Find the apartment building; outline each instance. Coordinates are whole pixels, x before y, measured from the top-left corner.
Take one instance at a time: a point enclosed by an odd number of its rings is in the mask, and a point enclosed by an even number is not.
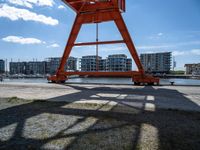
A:
[[[194,64],[196,63],[192,64],[185,64],[186,72],[187,75],[191,74],[194,75],[200,75],[200,63]]]
[[[161,53],[152,53],[142,54],[140,55],[140,59],[145,71],[151,73],[169,73],[171,68],[172,53],[170,52],[163,52]]]
[[[1,59],[0,62],[0,74],[5,73],[5,61]]]
[[[114,55],[110,55],[105,59],[101,59],[103,58],[99,56],[98,59],[98,71],[115,71],[113,72],[120,71],[128,71],[132,70],[132,59],[128,59],[126,55],[122,54],[116,54]],[[83,56],[81,59],[81,71],[97,71],[97,64],[96,55],[92,55],[90,56]]]

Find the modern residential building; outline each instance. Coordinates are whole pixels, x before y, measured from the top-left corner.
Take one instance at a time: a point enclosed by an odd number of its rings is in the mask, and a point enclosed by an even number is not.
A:
[[[30,61],[32,62],[27,62],[26,69],[26,74],[29,75],[44,74],[46,74],[46,62],[44,61]]]
[[[31,61],[33,62],[10,62],[10,73],[11,75],[18,74],[32,75],[41,74],[45,74],[46,72],[46,62],[42,61],[44,62],[35,62]]]
[[[172,53],[170,52],[164,52],[162,53],[155,53],[141,54],[140,57],[141,62],[146,72],[153,73],[169,73],[170,69],[171,69],[171,65]]]
[[[107,71],[107,59],[100,59],[99,62],[99,71]]]
[[[35,75],[40,74],[55,74],[60,64],[61,57],[55,57],[53,58],[49,58],[45,60],[47,61],[38,61],[20,62],[10,62],[10,73],[11,75],[16,74]],[[78,70],[77,69],[77,59],[73,57],[69,57],[69,58],[65,66],[65,70],[74,71]]]
[[[54,57],[50,58],[47,58],[46,61],[46,72],[49,74],[55,74],[60,64],[60,62],[61,58],[59,57]]]
[[[1,59],[0,62],[0,74],[5,73],[5,61]]]
[[[11,75],[18,74],[27,74],[27,62],[10,62],[9,69],[10,67],[9,71],[10,69],[10,73]]]
[[[92,71],[96,71],[97,69],[97,60],[95,59],[97,59],[96,55],[91,55],[89,56],[83,56],[81,59],[81,71],[87,71],[85,72],[89,71],[87,72]],[[100,63],[102,59],[103,58],[98,56],[98,59],[99,65]]]
[[[122,54],[116,54],[114,55],[109,55],[107,59],[107,70],[110,71],[131,71],[132,69],[132,59],[128,59],[126,55]]]
[[[77,65],[78,59],[74,57],[72,57],[70,56],[67,61],[67,69],[65,70],[70,71],[77,71]]]
[[[132,69],[132,59],[131,58],[127,58],[126,61],[126,71],[131,71]]]
[[[128,59],[126,55],[122,54],[117,54],[115,55],[110,55],[105,59],[101,59],[103,58],[99,56],[98,59],[98,70],[101,71],[128,71],[132,70],[132,59]],[[96,60],[96,56],[94,55],[90,55],[92,56],[83,56],[81,60],[81,71],[96,71],[97,69],[96,65],[97,61]]]
[[[200,63],[196,63],[198,64],[185,64],[186,70],[185,74],[186,72],[187,76],[189,74],[196,75],[200,75]]]
[[[55,74],[60,64],[61,58],[59,57],[53,57],[51,58],[47,58],[46,61],[46,72],[50,74]],[[77,58],[73,57],[69,57],[65,66],[65,70],[68,71],[76,71],[77,69]]]
[[[98,69],[98,71],[128,71],[132,70],[132,59],[128,59],[126,55],[122,54],[117,54],[119,55],[109,55],[106,59],[102,59],[102,57],[98,56],[98,67],[97,66],[96,55],[87,56],[83,56],[81,59],[81,71],[95,71]],[[59,57],[51,57],[53,58],[48,58],[44,61],[39,61],[19,62],[10,62],[10,74],[13,75],[17,74],[32,75],[34,75],[55,74],[60,64],[61,58]],[[65,66],[65,71],[77,71],[78,62],[77,58],[71,57],[69,57]]]

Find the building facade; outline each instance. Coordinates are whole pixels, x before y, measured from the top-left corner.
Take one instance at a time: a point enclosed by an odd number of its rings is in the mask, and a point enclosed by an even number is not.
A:
[[[9,69],[10,67],[10,73],[11,75],[18,74],[26,74],[27,62],[10,62]]]
[[[154,73],[169,73],[171,68],[171,64],[172,54],[171,52],[164,52],[162,53],[158,53],[142,54],[140,55],[140,59],[145,71],[145,72]]]
[[[107,59],[107,70],[110,71],[114,71],[114,72],[120,71],[124,72],[122,71],[131,71],[132,69],[132,59],[128,59],[126,55],[122,54],[117,54],[113,55],[109,55]]]
[[[186,70],[186,74],[189,75],[189,74],[196,75],[200,75],[200,63],[196,63],[198,64],[185,64]]]
[[[108,70],[107,67],[107,59],[102,59],[100,60],[99,61],[99,71],[107,71]]]
[[[0,60],[0,74],[5,73],[5,61],[4,60]]]
[[[44,61],[41,62],[37,61],[39,62],[35,62],[31,61],[33,62],[10,62],[10,73],[11,75],[18,74],[32,75],[41,74],[45,74],[46,72],[46,62]]]
[[[81,59],[81,71],[89,72],[96,71],[97,71],[97,59],[96,55],[92,55],[90,56],[83,56]],[[103,58],[98,56],[98,59],[99,65],[100,63],[102,59]]]
[[[131,71],[132,69],[132,59],[128,58],[126,60],[126,71]]]
[[[29,75],[44,74],[46,74],[46,62],[44,61],[40,61],[42,62],[38,61],[34,62],[35,61],[30,61],[32,62],[27,62],[26,69],[26,74]]]
[[[46,63],[46,72],[49,74],[55,74],[60,64],[61,58],[59,57],[53,57],[51,58],[47,58]],[[69,57],[66,64],[65,65],[65,71],[77,71],[77,58],[73,57]]]
[[[66,70],[69,71],[77,71],[78,69],[77,70],[77,65],[78,59],[74,57],[69,57],[67,61],[67,66]]]
[[[47,61],[38,61],[20,62],[10,62],[10,74],[12,75],[17,74],[34,75],[41,74],[39,75],[50,74],[55,74],[60,64],[61,58],[59,57],[55,57],[53,58],[49,58],[45,60]],[[69,58],[65,66],[65,70],[72,71],[76,71],[77,69],[77,59],[73,57],[69,57]]]
[[[83,56],[80,61],[81,71],[91,72],[92,71],[103,71],[115,71],[113,72],[122,71],[131,71],[132,69],[132,59],[128,59],[126,55],[122,54],[117,54],[119,55],[109,55],[106,59],[102,59],[102,57],[98,56],[98,68],[97,65],[97,59],[96,55],[87,56]],[[61,58],[59,57],[51,57],[53,58],[48,58],[44,61],[39,61],[19,62],[10,62],[10,74],[13,75],[19,74],[30,75],[38,75],[51,74],[51,75],[55,74],[60,64]],[[74,57],[69,57],[65,66],[65,71],[77,71],[78,65],[78,59]]]
[[[59,57],[54,57],[50,58],[47,58],[46,61],[46,71],[47,73],[53,75],[51,74],[55,74],[60,64],[60,62],[61,58]]]
[[[106,59],[102,59],[102,57],[98,57],[98,71],[108,71],[112,72],[123,71],[131,71],[132,69],[132,59],[128,59],[126,55],[122,54],[118,54],[114,55],[109,55]],[[93,56],[83,56],[81,59],[81,71],[97,71],[97,66],[96,55],[91,55]]]

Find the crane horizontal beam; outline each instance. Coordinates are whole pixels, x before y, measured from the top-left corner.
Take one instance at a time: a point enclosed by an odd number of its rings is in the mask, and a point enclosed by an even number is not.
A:
[[[99,45],[112,44],[117,44],[124,43],[124,40],[119,40],[115,41],[105,41],[97,42],[93,42],[79,43],[75,43],[74,46],[81,46],[94,45]]]
[[[123,0],[62,0],[63,2],[71,8],[77,13],[94,12],[94,11],[104,9],[102,10],[109,9],[120,9],[122,13],[123,12],[125,11],[125,1]]]
[[[90,76],[107,76],[112,77],[110,76],[118,77],[116,76],[123,77],[132,77],[136,75],[141,75],[141,73],[137,71],[120,72],[104,72],[106,71],[102,72],[101,71],[95,72],[95,71],[93,72],[64,72],[65,75],[68,76],[74,75],[87,76],[85,75]]]

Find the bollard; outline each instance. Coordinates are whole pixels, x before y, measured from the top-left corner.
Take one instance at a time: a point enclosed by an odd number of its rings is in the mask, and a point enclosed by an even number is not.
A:
[[[173,82],[171,82],[169,83],[173,86],[175,82],[171,81]]]

